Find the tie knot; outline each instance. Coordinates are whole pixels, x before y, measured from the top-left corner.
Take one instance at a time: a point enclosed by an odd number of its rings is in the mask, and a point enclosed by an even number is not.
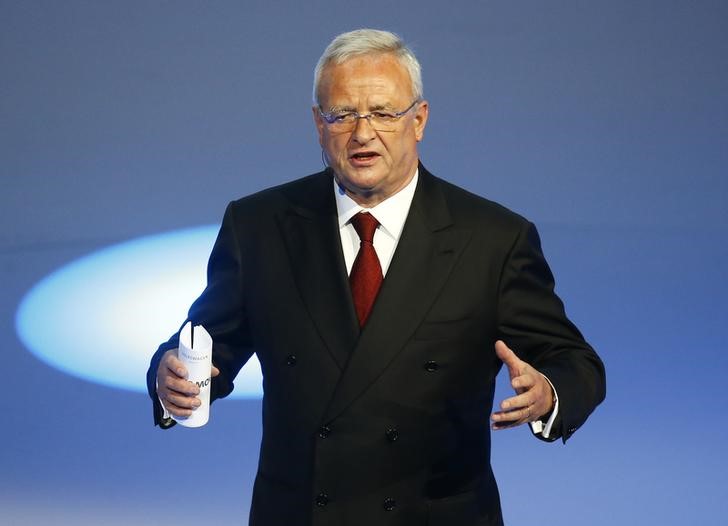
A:
[[[359,212],[350,220],[359,237],[362,242],[367,242],[372,243],[375,230],[379,224],[379,223],[375,217],[369,213],[363,212]]]

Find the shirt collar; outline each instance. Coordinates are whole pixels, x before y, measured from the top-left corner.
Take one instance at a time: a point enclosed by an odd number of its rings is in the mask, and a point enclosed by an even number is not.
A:
[[[339,229],[347,224],[353,216],[362,211],[368,212],[375,217],[386,232],[395,239],[398,239],[409,211],[418,180],[418,169],[409,183],[399,191],[372,208],[367,209],[356,203],[338,184],[334,177],[334,188],[338,217]]]

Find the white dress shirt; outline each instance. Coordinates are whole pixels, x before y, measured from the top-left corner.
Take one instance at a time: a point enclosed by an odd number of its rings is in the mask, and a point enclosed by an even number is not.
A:
[[[348,273],[350,273],[359,249],[360,241],[357,233],[350,221],[353,216],[362,211],[368,212],[380,223],[375,232],[373,240],[373,244],[382,269],[383,276],[385,276],[397,245],[412,202],[418,178],[417,171],[411,181],[397,193],[391,196],[372,208],[364,208],[347,195],[334,178],[334,187],[338,216],[338,220],[342,249]]]
[[[360,241],[357,233],[350,221],[353,216],[362,211],[370,213],[379,223],[374,235],[373,244],[381,265],[383,276],[386,274],[401,235],[414,195],[418,179],[418,170],[411,181],[398,192],[371,208],[366,208],[356,203],[334,179],[333,183],[337,209],[340,239],[347,270],[349,275],[359,250]],[[550,417],[547,422],[537,421],[530,423],[533,433],[539,434],[545,438],[549,438],[552,426],[558,412],[558,397],[549,379],[544,376],[551,386],[555,395],[554,408]]]

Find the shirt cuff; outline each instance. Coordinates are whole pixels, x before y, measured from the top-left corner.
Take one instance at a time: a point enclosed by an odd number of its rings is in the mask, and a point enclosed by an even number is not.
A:
[[[530,423],[531,428],[534,434],[539,434],[544,438],[548,439],[550,436],[552,427],[558,413],[559,407],[559,402],[558,395],[552,383],[543,373],[542,375],[548,382],[552,389],[554,406],[549,419],[544,423],[541,419]]]
[[[162,418],[163,420],[167,420],[171,419],[171,415],[170,414],[167,410],[164,404],[158,394],[157,395],[159,402],[162,409]],[[155,393],[159,392],[158,391],[158,382],[159,381],[155,380]]]

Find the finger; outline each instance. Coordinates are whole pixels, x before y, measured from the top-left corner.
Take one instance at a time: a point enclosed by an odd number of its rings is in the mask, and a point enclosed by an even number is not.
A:
[[[500,405],[502,411],[510,411],[517,410],[528,407],[533,405],[533,396],[531,392],[528,392],[503,400]]]
[[[530,406],[509,411],[499,411],[495,412],[491,415],[492,427],[495,430],[516,427],[521,425],[530,421],[532,417],[532,411]]]
[[[508,414],[503,419],[507,420],[522,417],[524,409],[528,414],[527,421],[531,422],[540,419],[551,411],[553,407],[552,400],[550,393],[543,393],[538,389],[532,389],[526,393],[504,400],[501,404],[501,410],[493,414]]]
[[[520,375],[521,371],[522,362],[515,354],[502,340],[498,340],[495,344],[495,348],[496,354],[501,361],[508,367],[510,376],[513,377]]]
[[[163,405],[167,412],[176,417],[186,417],[191,416],[193,411],[189,409],[178,406],[169,400],[163,401]]]
[[[201,402],[199,398],[193,396],[189,396],[172,392],[166,394],[165,402],[177,409],[186,410],[192,410],[200,406]]]
[[[191,396],[177,393],[166,390],[159,390],[158,394],[160,401],[166,410],[174,416],[179,417],[186,417],[191,415],[195,407],[195,398]]]
[[[520,393],[530,389],[537,385],[537,379],[534,375],[530,374],[523,374],[511,379],[511,385],[513,389]]]
[[[178,377],[183,378],[187,377],[188,373],[182,361],[177,357],[177,349],[172,349],[167,351],[162,358],[159,369],[161,375],[164,371],[168,371]]]
[[[172,374],[180,378],[185,379],[188,377],[188,371],[184,365],[179,359],[175,357],[171,357],[165,364],[167,370]]]
[[[194,383],[184,379],[179,379],[168,375],[163,385],[167,392],[188,396],[194,396],[200,393],[199,387]]]
[[[491,415],[491,419],[493,422],[504,423],[514,422],[518,421],[521,423],[525,422],[531,416],[533,411],[531,406],[526,407],[522,407],[507,411],[496,411]]]
[[[522,425],[528,423],[528,419],[515,419],[515,416],[514,419],[509,419],[501,421],[493,421],[491,425],[491,430],[498,430],[514,428]]]
[[[218,376],[220,374],[220,370],[216,367],[213,365],[212,364],[211,372],[211,376],[214,377]]]

